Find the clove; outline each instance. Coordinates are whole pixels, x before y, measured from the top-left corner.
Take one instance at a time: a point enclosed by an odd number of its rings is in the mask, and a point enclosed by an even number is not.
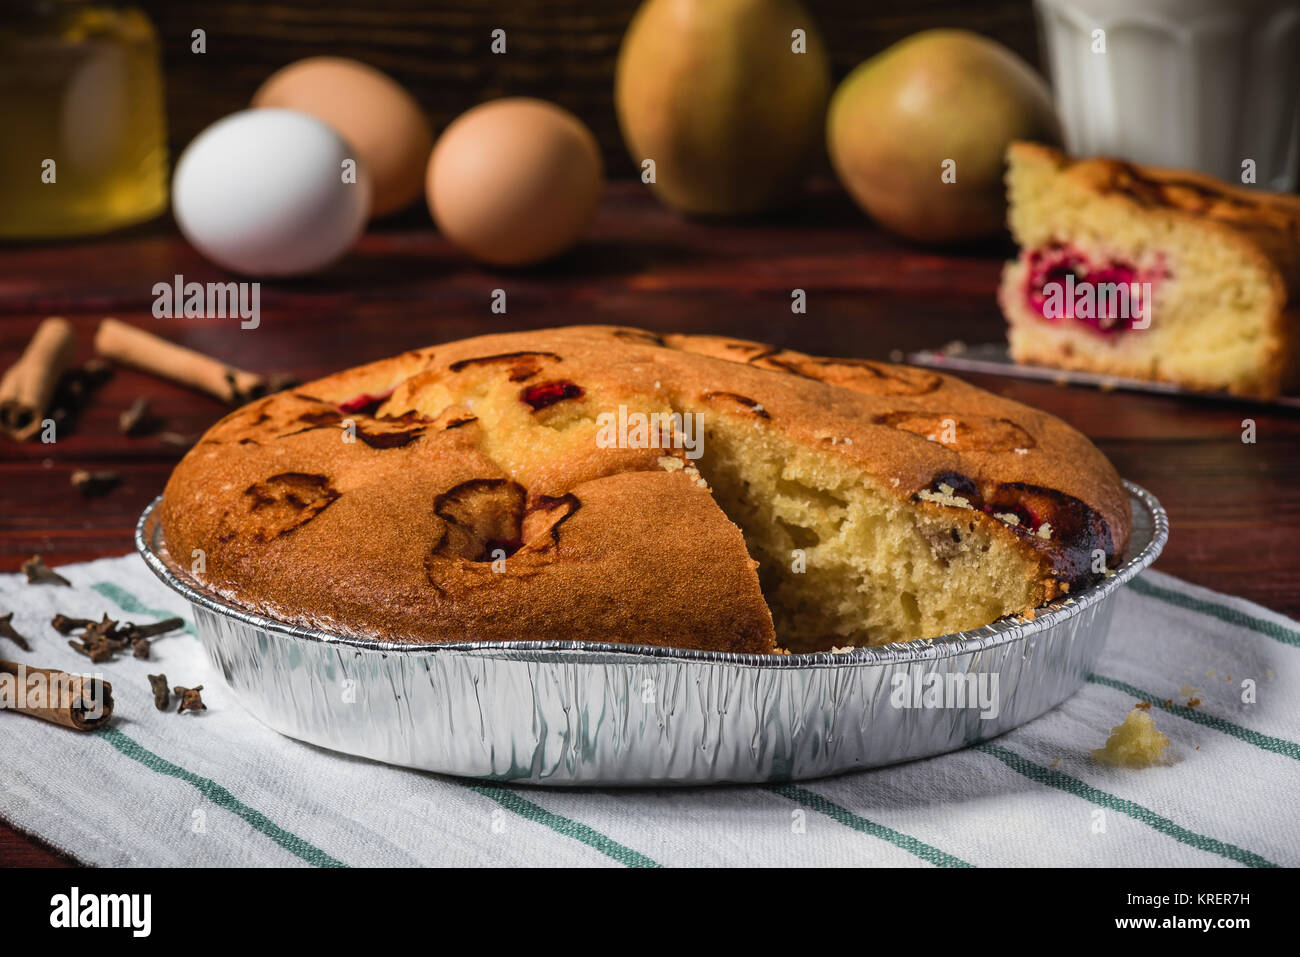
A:
[[[154,695],[154,703],[157,710],[166,711],[170,702],[170,694],[168,682],[165,674],[147,675]]]
[[[70,477],[71,484],[86,498],[96,497],[105,495],[118,485],[121,479],[120,473],[110,470],[76,470]]]
[[[184,619],[173,617],[152,623],[140,625],[129,622],[123,625],[105,615],[97,622],[87,619],[72,618],[58,613],[50,624],[61,634],[68,635],[80,629],[81,634],[69,641],[70,647],[97,663],[113,659],[116,654],[129,648],[135,658],[149,659],[151,639],[182,627]]]
[[[187,688],[178,685],[172,690],[181,699],[177,710],[177,714],[188,711],[206,710],[206,706],[203,702],[200,694],[203,689],[202,684],[193,688]]]
[[[157,438],[160,443],[171,448],[182,449],[186,450],[192,447],[198,440],[199,434],[183,434],[172,431],[163,431],[158,434]]]
[[[141,436],[157,431],[161,424],[160,418],[154,415],[151,410],[149,400],[144,397],[139,397],[125,410],[120,414],[118,422],[120,432],[128,436]]]
[[[70,586],[70,582],[47,566],[40,555],[36,555],[21,564],[21,570],[26,576],[28,584],[42,584]]]
[[[66,636],[70,634],[75,630],[87,627],[95,623],[89,619],[73,618],[59,613],[54,616],[51,622],[52,627],[61,634]]]
[[[8,638],[24,651],[30,651],[31,647],[27,639],[15,631],[11,623],[13,613],[11,612],[0,616],[0,637]]]

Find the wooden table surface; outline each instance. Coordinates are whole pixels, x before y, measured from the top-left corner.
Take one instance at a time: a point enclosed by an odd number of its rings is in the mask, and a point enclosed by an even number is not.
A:
[[[438,237],[418,211],[371,231],[349,257],[323,276],[262,284],[260,328],[242,331],[236,319],[157,319],[152,316],[153,286],[178,274],[199,282],[228,279],[185,244],[168,219],[105,239],[0,247],[0,369],[15,360],[41,318],[58,314],[72,320],[85,358],[98,320],[109,314],[251,370],[311,377],[415,347],[476,334],[575,323],[617,323],[664,331],[708,332],[765,340],[816,354],[886,358],[896,350],[999,340],[1003,329],[993,292],[1008,245],[945,253],[909,247],[872,227],[833,185],[814,187],[796,210],[749,223],[688,222],[659,207],[637,182],[612,184],[587,240],[554,265],[524,271],[496,272],[472,265]],[[1126,477],[1153,491],[1169,511],[1173,533],[1157,568],[1209,587],[1250,598],[1280,612],[1300,617],[1297,540],[1300,535],[1300,418],[1292,411],[1257,405],[1095,390],[995,377],[973,377],[980,386],[1057,414],[1092,438]],[[200,433],[224,412],[219,402],[124,369],[99,392],[74,431],[51,445],[0,442],[0,571],[14,571],[35,552],[53,565],[128,552],[137,515],[159,493],[179,453],[153,438],[120,436],[116,418],[137,396],[148,396],[174,433]],[[0,821],[0,863],[59,864],[68,860]],[[108,496],[84,501],[70,486],[69,474],[80,468],[116,469],[123,483]],[[806,290],[807,314],[791,314],[791,290]],[[492,291],[506,290],[507,314],[491,312]],[[1243,418],[1256,422],[1256,443],[1243,443]]]

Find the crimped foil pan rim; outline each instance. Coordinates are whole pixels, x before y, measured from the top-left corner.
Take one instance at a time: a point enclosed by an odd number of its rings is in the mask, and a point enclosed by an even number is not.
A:
[[[174,570],[157,548],[158,524],[155,515],[162,496],[155,498],[142,513],[135,530],[135,545],[150,570],[165,584],[193,604],[268,633],[389,654],[414,655],[439,654],[471,654],[497,658],[596,664],[651,658],[684,660],[754,668],[821,668],[935,661],[999,647],[1072,618],[1084,609],[1104,600],[1154,562],[1166,543],[1169,531],[1168,515],[1153,494],[1133,482],[1122,481],[1131,499],[1145,510],[1151,519],[1150,538],[1114,574],[1079,594],[1058,601],[1039,611],[1032,622],[1018,618],[999,621],[973,630],[909,642],[858,648],[846,653],[821,652],[780,655],[721,652],[654,646],[572,641],[480,641],[411,643],[344,635],[267,617],[196,586],[185,573]]]

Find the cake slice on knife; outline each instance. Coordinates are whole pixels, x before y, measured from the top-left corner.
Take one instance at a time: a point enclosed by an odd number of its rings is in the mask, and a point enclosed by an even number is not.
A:
[[[1014,142],[1008,152],[1009,226],[1022,252],[1004,270],[998,299],[1009,324],[1010,355],[1018,362],[1172,383],[1191,390],[1216,391],[1267,399],[1297,384],[1300,361],[1300,197],[1236,187],[1196,173],[1139,166],[1104,158],[1074,160],[1047,146]]]

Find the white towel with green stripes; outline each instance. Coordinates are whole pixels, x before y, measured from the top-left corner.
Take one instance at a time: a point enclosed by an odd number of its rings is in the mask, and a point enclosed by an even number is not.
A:
[[[1010,734],[964,751],[908,764],[806,783],[683,789],[568,790],[483,784],[372,763],[290,740],[261,725],[238,706],[209,666],[190,624],[189,609],[132,555],[59,568],[74,587],[27,585],[19,575],[0,575],[0,613],[13,611],[13,626],[33,643],[28,655],[0,640],[0,656],[80,672],[88,665],[48,624],[56,612],[96,619],[102,612],[139,622],[172,615],[185,616],[187,633],[158,640],[151,663],[125,657],[97,666],[113,684],[117,712],[108,729],[84,735],[16,714],[0,713],[0,817],[84,862],[97,865],[336,866],[381,865],[842,865],[1299,866],[1300,828],[1294,804],[1300,781],[1300,624],[1250,603],[1149,571],[1122,592],[1105,655],[1086,687],[1058,708]],[[1089,756],[1136,702],[1149,702],[1157,725],[1171,740],[1166,764],[1141,770],[1100,767]],[[202,685],[209,710],[195,717],[155,710],[145,673],[163,671],[174,685]]]

